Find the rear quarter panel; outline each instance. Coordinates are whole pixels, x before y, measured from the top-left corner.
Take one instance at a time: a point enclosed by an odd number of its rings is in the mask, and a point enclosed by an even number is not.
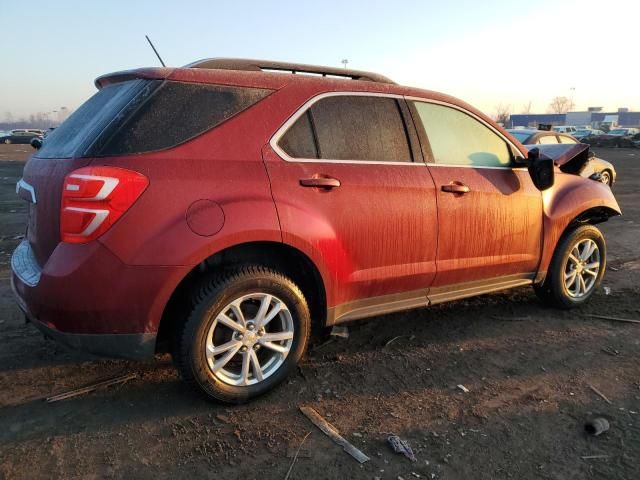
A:
[[[280,229],[267,174],[261,155],[261,148],[277,125],[277,117],[284,121],[272,104],[272,95],[210,131],[175,148],[153,153],[110,158],[97,158],[91,163],[126,168],[142,173],[149,178],[150,185],[130,210],[100,240],[125,263],[131,265],[172,265],[193,266],[220,250],[236,244],[254,241],[281,241]],[[209,235],[196,234],[187,223],[187,210],[197,200],[208,200],[216,203],[223,211],[224,223],[217,233]]]

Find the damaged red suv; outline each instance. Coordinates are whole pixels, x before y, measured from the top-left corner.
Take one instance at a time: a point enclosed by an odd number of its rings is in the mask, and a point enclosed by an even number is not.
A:
[[[95,80],[99,91],[48,137],[26,165],[16,193],[30,205],[26,237],[12,256],[14,294],[29,320],[48,336],[74,347],[109,356],[140,358],[170,350],[183,378],[216,400],[239,403],[270,390],[291,372],[304,353],[312,330],[372,316],[419,307],[529,284],[545,302],[564,308],[580,305],[594,293],[606,270],[605,240],[595,225],[621,212],[608,187],[575,174],[588,159],[588,145],[560,145],[530,151],[483,114],[460,100],[439,93],[400,86],[383,76],[366,72],[262,61],[213,59],[200,61],[183,68],[148,68],[109,74]]]

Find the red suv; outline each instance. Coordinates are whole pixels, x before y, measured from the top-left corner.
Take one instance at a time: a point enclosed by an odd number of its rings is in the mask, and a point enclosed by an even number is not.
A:
[[[312,329],[530,284],[545,301],[564,308],[582,304],[592,295],[605,273],[605,241],[595,224],[621,212],[611,192],[604,184],[574,175],[588,158],[588,145],[557,145],[530,151],[479,111],[453,97],[397,85],[380,74],[274,62],[215,59],[199,61],[184,68],[148,68],[109,74],[95,80],[99,91],[48,137],[27,164],[16,192],[30,205],[27,236],[12,256],[13,290],[29,321],[48,335],[71,346],[106,355],[141,359],[161,350],[171,351],[183,378],[217,400],[238,403],[264,393],[283,380],[303,356]]]

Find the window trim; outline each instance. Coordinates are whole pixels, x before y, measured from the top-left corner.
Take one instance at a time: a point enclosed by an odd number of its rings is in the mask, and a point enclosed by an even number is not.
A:
[[[405,100],[408,102],[420,102],[440,105],[452,108],[470,116],[492,131],[508,145],[510,152],[516,152],[521,155],[520,150],[505,136],[498,130],[477,115],[457,105],[448,102],[432,99],[426,99],[421,97],[411,96],[404,96]],[[426,165],[430,167],[472,168],[478,168],[487,169],[520,171],[527,170],[526,167],[519,167],[517,163],[512,166],[490,166],[468,165],[452,165],[426,161]],[[428,133],[427,135],[427,142],[428,140]]]
[[[425,167],[425,163],[415,158],[409,162],[385,161],[351,160],[323,159],[297,158],[290,157],[279,145],[279,141],[289,128],[317,102],[325,98],[341,96],[357,96],[391,98],[401,102],[406,98],[402,95],[372,92],[362,92],[334,91],[319,94],[304,103],[274,134],[270,139],[269,143],[273,150],[285,161],[295,163],[325,163],[348,164],[373,165],[419,166]],[[409,138],[407,138],[407,142],[409,150],[413,157],[414,151]],[[398,113],[404,124],[406,120],[400,109]]]

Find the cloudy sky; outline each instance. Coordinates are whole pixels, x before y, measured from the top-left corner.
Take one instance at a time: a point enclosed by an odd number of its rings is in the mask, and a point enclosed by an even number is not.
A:
[[[462,98],[492,115],[497,104],[511,104],[513,113],[519,113],[530,100],[533,112],[545,112],[553,96],[573,96],[578,110],[591,106],[640,108],[640,70],[639,57],[640,1],[540,0],[529,2],[501,1],[346,1],[205,1],[115,0],[100,2],[57,0],[21,2],[0,0],[0,119],[9,111],[15,118],[37,112],[57,111],[61,105],[74,109],[95,91],[92,79],[106,72],[158,64],[143,35],[150,35],[168,65],[179,66],[204,57],[239,57],[271,59],[337,66],[344,57],[352,68],[377,71],[403,84],[445,92]]]

